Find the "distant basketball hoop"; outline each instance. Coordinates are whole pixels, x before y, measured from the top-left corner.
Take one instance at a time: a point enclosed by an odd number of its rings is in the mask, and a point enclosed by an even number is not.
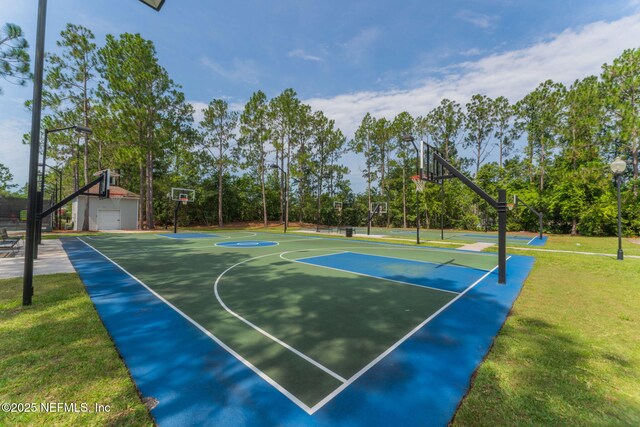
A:
[[[415,175],[411,177],[411,179],[414,183],[416,186],[417,193],[418,192],[423,192],[423,191],[425,187],[425,182],[420,175]]]

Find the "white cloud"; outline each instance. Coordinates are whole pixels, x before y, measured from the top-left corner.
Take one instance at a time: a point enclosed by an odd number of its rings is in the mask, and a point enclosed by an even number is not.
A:
[[[354,64],[361,64],[370,48],[378,38],[380,35],[380,30],[374,27],[370,28],[367,28],[361,31],[342,45],[345,50],[345,54],[348,61]]]
[[[459,53],[463,56],[477,56],[481,54],[482,52],[480,49],[476,48],[471,48],[467,50]]]
[[[487,29],[493,26],[495,22],[500,18],[496,16],[492,16],[471,11],[467,10],[460,11],[462,12],[457,13],[455,17],[461,20],[483,29]]]
[[[207,57],[202,57],[200,62],[215,73],[229,80],[240,81],[253,84],[258,84],[258,72],[256,63],[251,60],[245,60],[234,58],[231,65],[227,66],[221,65]]]
[[[319,62],[323,62],[323,58],[319,56],[310,54],[305,51],[306,50],[300,49],[294,49],[296,50],[289,51],[287,55],[289,57],[293,58],[297,58],[309,61]]]
[[[624,49],[637,47],[634,41],[640,40],[640,13],[611,22],[596,22],[577,29],[568,29],[543,41],[523,49],[488,56],[477,60],[460,63],[444,70],[444,77],[432,78],[425,76],[420,87],[404,90],[359,92],[339,95],[331,98],[313,98],[305,101],[315,109],[321,110],[330,118],[348,135],[352,135],[364,115],[368,112],[377,117],[386,117],[390,119],[402,111],[407,111],[413,115],[423,115],[433,108],[444,98],[454,99],[463,104],[476,92],[493,97],[503,95],[514,101],[520,99],[543,81],[549,79],[570,85],[576,79],[599,73],[602,63],[611,63]]]

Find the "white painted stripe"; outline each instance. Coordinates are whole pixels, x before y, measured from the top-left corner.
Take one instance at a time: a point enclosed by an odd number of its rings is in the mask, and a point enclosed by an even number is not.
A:
[[[302,409],[309,414],[313,414],[314,411],[308,406],[274,380],[236,352],[202,326],[149,287],[143,282],[123,268],[117,263],[101,252],[82,239],[77,238],[82,242],[96,252],[112,263],[126,274],[145,288],[156,297],[167,305],[192,324],[207,336],[236,358],[260,377],[288,398]]]
[[[282,256],[286,254],[298,251],[288,251],[280,254],[280,258],[291,262],[295,262],[320,268],[324,268],[337,271],[349,273],[356,275],[373,278],[386,281],[417,287],[430,289],[433,290],[457,295],[460,293],[453,291],[445,290],[424,285],[421,285],[408,282],[376,276],[370,275],[363,273],[340,269],[338,268],[319,265],[298,260],[292,260]],[[323,249],[316,249],[320,251]]]
[[[455,302],[476,286],[498,268],[498,266],[496,266],[480,278],[461,293],[426,319],[384,352],[377,357],[355,374],[347,381],[311,408],[312,414],[334,398],[355,381],[374,366],[381,360],[389,354],[423,327]],[[511,258],[510,255],[507,260]]]
[[[331,370],[303,353],[254,324],[232,310],[224,303],[219,294],[218,289],[221,278],[228,272],[238,266],[257,259],[273,255],[277,255],[277,253],[273,253],[269,254],[248,259],[235,264],[224,271],[219,275],[214,284],[214,293],[216,298],[220,304],[227,312],[240,320],[263,335],[287,349],[325,372],[341,382],[345,382],[347,380]]]
[[[528,245],[532,242],[537,238],[537,236],[528,241],[526,245]]]

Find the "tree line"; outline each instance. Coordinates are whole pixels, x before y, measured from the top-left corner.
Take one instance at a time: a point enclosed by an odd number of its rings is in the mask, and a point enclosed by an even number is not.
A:
[[[90,29],[69,23],[57,41],[58,51],[46,57],[43,130],[77,124],[90,127],[94,133],[86,140],[67,133],[50,134],[48,156],[62,169],[66,194],[91,180],[93,171],[109,168],[120,172],[122,186],[140,194],[139,227],[151,229],[170,223],[173,203],[167,196],[172,187],[194,188],[198,195],[181,218],[183,224],[219,225],[240,221],[267,222],[288,219],[304,223],[363,225],[372,202],[388,202],[388,214],[375,217],[376,225],[412,227],[419,216],[427,226],[435,226],[442,215],[446,227],[490,230],[496,227],[496,214],[457,180],[446,181],[443,187],[427,183],[424,193],[417,193],[410,177],[416,173],[416,155],[413,146],[402,139],[407,133],[434,146],[446,158],[494,196],[503,187],[545,214],[547,231],[591,235],[615,234],[617,207],[609,162],[621,155],[629,165],[623,177],[624,221],[627,234],[639,234],[638,163],[640,116],[640,49],[628,49],[610,64],[603,64],[601,75],[581,78],[568,87],[548,79],[517,102],[476,94],[464,105],[446,98],[421,117],[402,112],[392,118],[365,115],[352,138],[348,138],[331,119],[302,102],[291,88],[270,99],[261,91],[254,92],[240,111],[234,111],[224,99],[211,99],[197,124],[193,106],[187,102],[181,88],[159,62],[153,43],[137,34],[108,35],[100,47]],[[357,154],[366,189],[354,193],[346,176],[359,165],[345,165],[346,152]],[[516,210],[508,217],[511,230],[534,229],[538,221],[528,210]],[[344,203],[342,212],[332,208],[337,201]]]

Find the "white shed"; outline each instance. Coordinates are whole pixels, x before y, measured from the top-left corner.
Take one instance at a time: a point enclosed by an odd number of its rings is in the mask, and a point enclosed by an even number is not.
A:
[[[140,196],[136,194],[117,186],[110,185],[110,197],[106,199],[100,199],[94,196],[78,196],[72,203],[72,218],[74,230],[81,230],[83,224],[86,204],[88,198],[89,204],[89,230],[95,231],[102,230],[128,230],[137,229],[138,221],[138,215]],[[87,192],[97,194],[98,192],[98,186],[96,185]]]

